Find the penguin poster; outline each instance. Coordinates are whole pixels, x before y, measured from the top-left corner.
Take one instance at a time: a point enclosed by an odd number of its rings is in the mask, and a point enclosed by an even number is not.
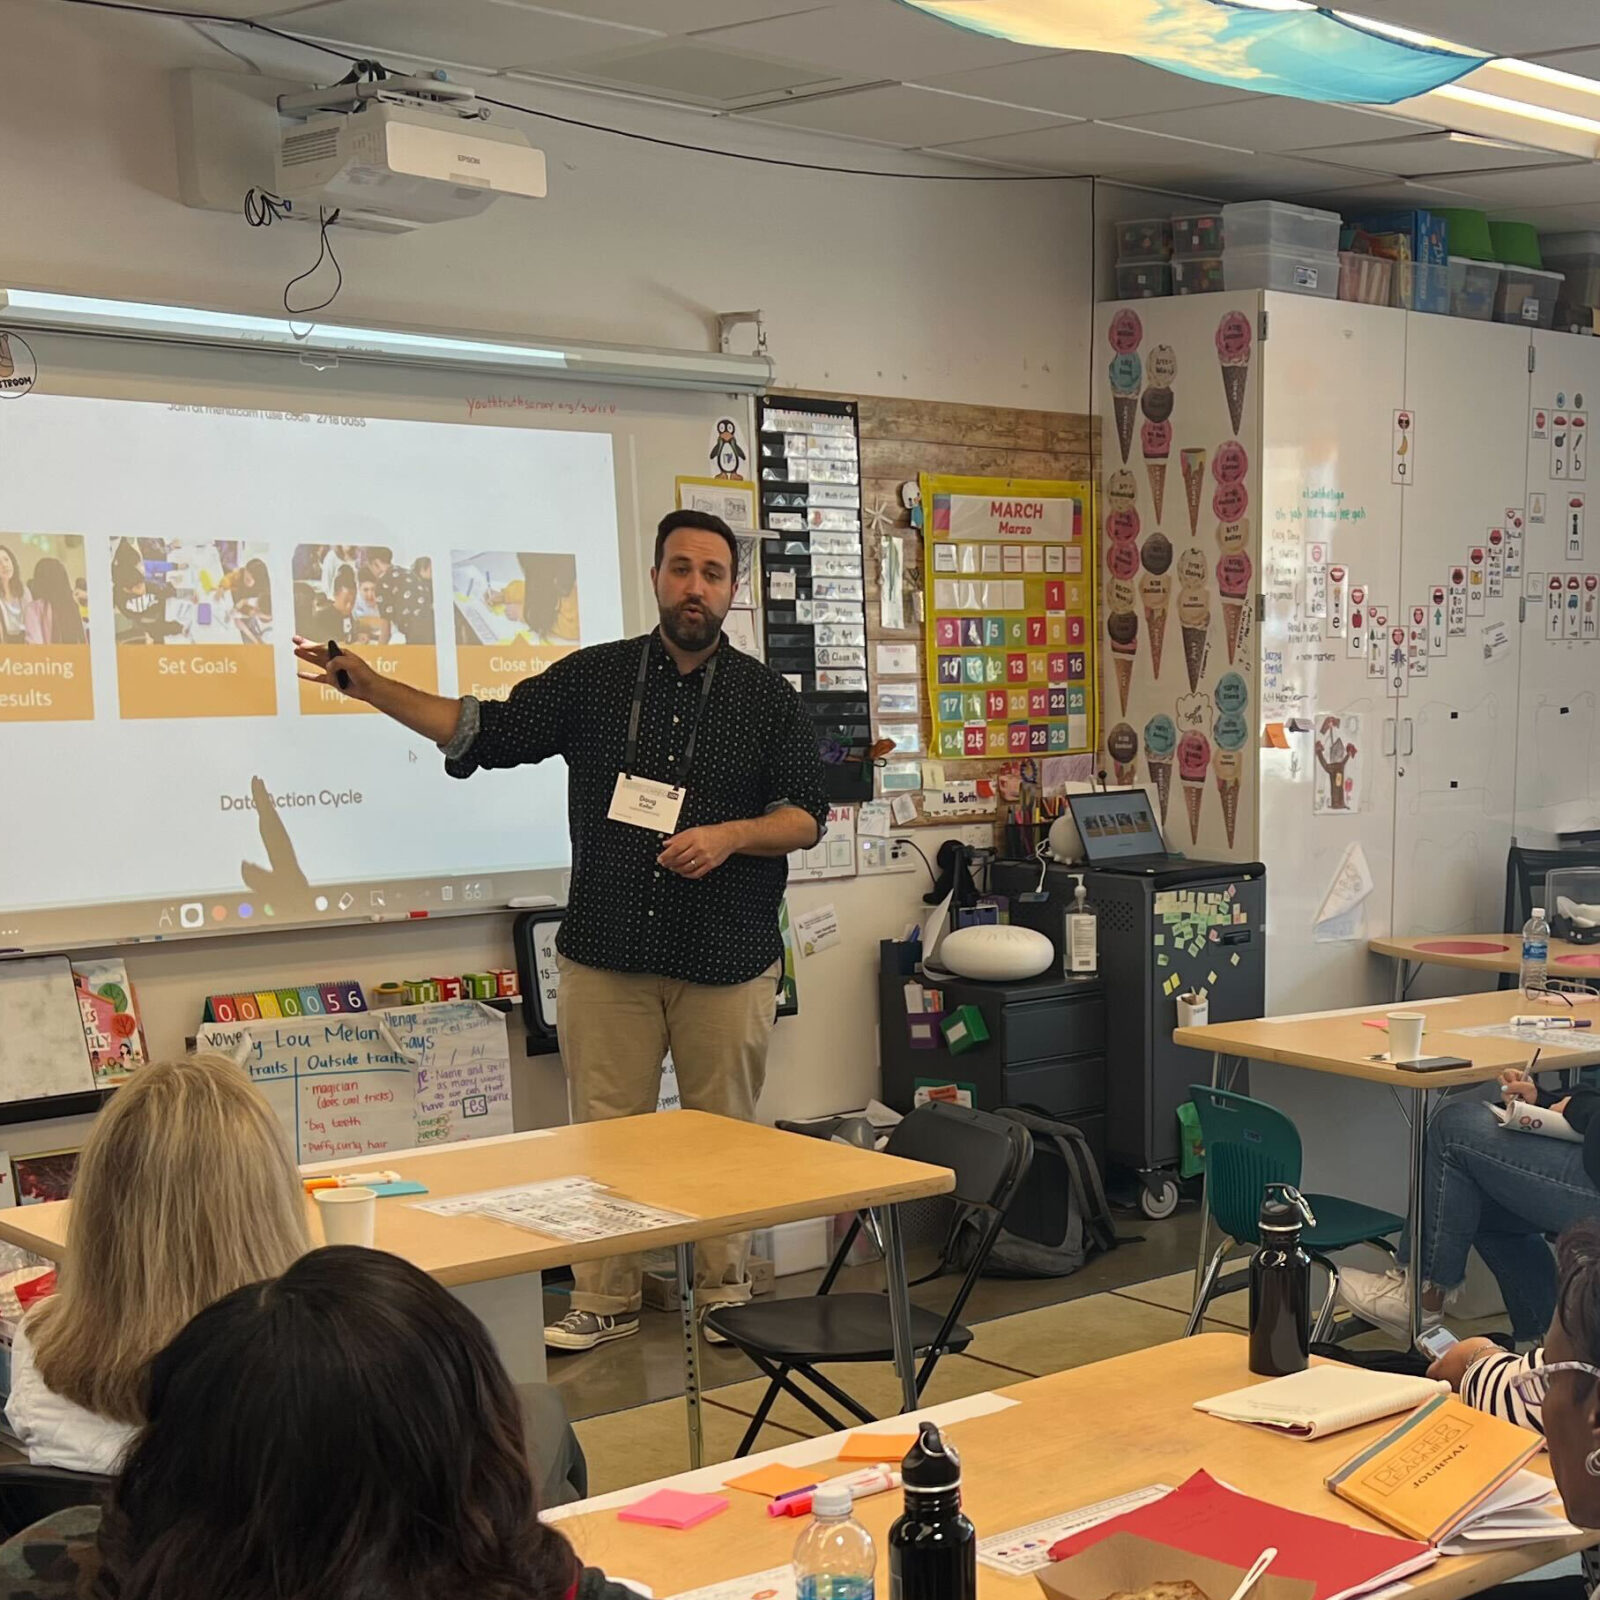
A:
[[[709,456],[716,469],[716,477],[725,481],[742,478],[742,466],[747,454],[737,439],[737,426],[734,420],[724,417],[716,424],[716,435]]]

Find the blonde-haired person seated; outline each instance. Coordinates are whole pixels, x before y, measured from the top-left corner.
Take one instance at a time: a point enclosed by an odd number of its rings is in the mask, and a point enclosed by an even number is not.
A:
[[[198,1312],[245,1284],[277,1277],[311,1248],[299,1178],[282,1126],[240,1068],[220,1056],[202,1056],[141,1067],[100,1112],[82,1150],[73,1189],[67,1244],[56,1293],[31,1311],[15,1338],[7,1418],[32,1463],[103,1474],[113,1472],[143,1420],[146,1365]]]

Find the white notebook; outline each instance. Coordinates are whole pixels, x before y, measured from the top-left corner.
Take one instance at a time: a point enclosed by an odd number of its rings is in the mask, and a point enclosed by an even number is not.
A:
[[[1585,1137],[1574,1129],[1563,1114],[1550,1109],[1519,1102],[1514,1108],[1491,1104],[1490,1109],[1503,1129],[1541,1135],[1570,1142],[1583,1143]]]
[[[1194,1403],[1195,1408],[1224,1419],[1249,1423],[1308,1439],[1322,1437],[1413,1409],[1449,1389],[1449,1384],[1439,1380],[1378,1372],[1336,1363],[1324,1363],[1295,1374]]]

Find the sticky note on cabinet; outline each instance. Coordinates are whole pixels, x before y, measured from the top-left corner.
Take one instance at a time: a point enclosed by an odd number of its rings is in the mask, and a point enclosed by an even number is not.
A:
[[[898,1465],[917,1442],[917,1434],[895,1435],[857,1433],[851,1435],[839,1453],[838,1460],[844,1462],[882,1463]]]
[[[1232,954],[1230,959],[1231,965],[1237,967],[1240,963],[1241,958],[1239,953],[1236,952]]]

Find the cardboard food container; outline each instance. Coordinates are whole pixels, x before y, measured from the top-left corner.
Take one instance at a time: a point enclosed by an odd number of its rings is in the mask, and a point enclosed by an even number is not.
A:
[[[1049,1600],[1105,1600],[1113,1594],[1142,1590],[1154,1584],[1187,1581],[1196,1585],[1209,1600],[1230,1600],[1248,1569],[1185,1552],[1138,1535],[1118,1532],[1078,1554],[1039,1572],[1038,1580]],[[1313,1600],[1317,1587],[1311,1580],[1274,1578],[1270,1571],[1248,1591],[1243,1600]]]

